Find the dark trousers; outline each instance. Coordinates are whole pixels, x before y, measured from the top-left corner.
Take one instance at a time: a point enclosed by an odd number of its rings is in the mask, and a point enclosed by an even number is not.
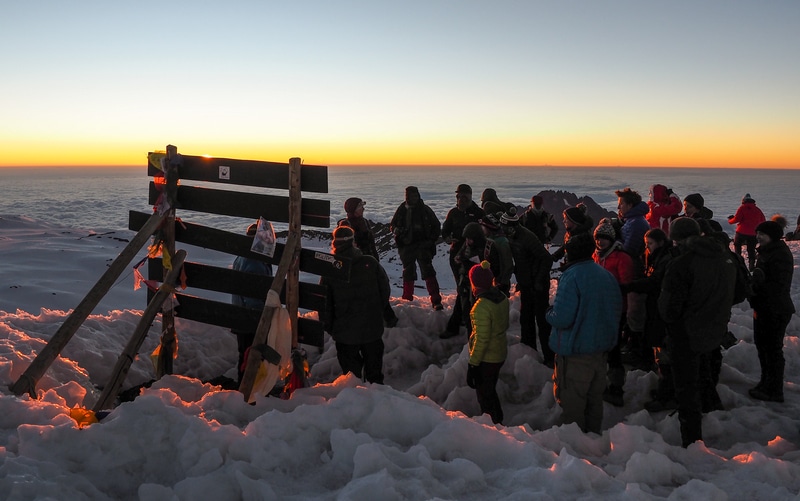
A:
[[[747,250],[749,270],[753,270],[756,260],[756,250],[757,240],[755,236],[744,235],[737,232],[734,237],[734,249],[736,253],[741,256],[742,254],[742,247],[745,246]]]
[[[554,354],[549,345],[549,339],[551,327],[546,318],[546,312],[549,305],[549,291],[536,291],[534,286],[516,286],[520,294],[520,316],[521,342],[536,350],[537,331],[544,363],[549,366],[553,364]]]
[[[691,349],[688,338],[684,337],[683,339],[670,339],[669,346],[672,363],[673,375],[682,442],[682,446],[686,447],[696,441],[702,440],[702,418],[703,396],[709,394],[712,390],[716,393],[715,388],[709,388],[715,378],[712,367],[714,356],[711,351],[704,353],[698,353]]]
[[[476,393],[481,412],[490,415],[493,423],[497,424],[502,422],[504,417],[496,387],[499,378],[500,370],[504,362],[495,363],[481,362],[479,365],[479,376],[476,382]]]
[[[414,282],[417,277],[416,267],[418,263],[420,270],[420,275],[423,280],[436,276],[436,272],[433,266],[432,261],[435,254],[435,246],[428,241],[421,242],[413,242],[397,249],[403,268],[402,274],[404,282]]]
[[[336,342],[337,354],[337,358],[344,374],[350,372],[363,380],[373,383],[383,384],[384,378],[382,370],[384,346],[382,339],[373,342],[355,345],[347,344]]]
[[[756,311],[754,315],[754,342],[756,346],[761,370],[761,376],[759,384],[766,393],[783,395],[783,384],[785,361],[783,347],[786,328],[791,318],[791,314],[774,314]]]
[[[246,350],[251,347],[253,343],[255,332],[244,332],[238,331],[233,333],[237,336],[238,360],[237,369],[238,379],[237,381],[240,385],[244,370],[243,372],[242,366],[244,362]]]

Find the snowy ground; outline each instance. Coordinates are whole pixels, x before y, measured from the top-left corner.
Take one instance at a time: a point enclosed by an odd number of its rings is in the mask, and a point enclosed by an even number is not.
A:
[[[682,450],[676,416],[641,410],[657,377],[639,370],[628,373],[624,408],[606,406],[602,435],[583,434],[574,425],[557,426],[560,411],[553,398],[551,375],[536,352],[519,343],[518,297],[512,298],[512,326],[508,333],[509,357],[503,368],[499,389],[506,418],[505,426],[493,426],[488,416],[479,416],[474,391],[466,387],[466,335],[444,341],[439,339],[452,303],[452,280],[441,248],[437,262],[448,308],[434,313],[422,288],[414,302],[392,300],[401,322],[384,333],[386,386],[370,385],[341,375],[330,341],[321,353],[310,350],[312,386],[296,391],[290,400],[259,396],[254,406],[245,404],[240,394],[201,382],[222,374],[234,376],[235,338],[223,329],[178,320],[180,347],[174,375],[163,378],[136,398],[113,409],[101,422],[79,430],[69,411],[77,405],[91,408],[144,308],[144,291],[132,291],[133,277],[123,279],[92,314],[38,385],[39,398],[15,397],[8,389],[124,246],[130,232],[93,235],[91,231],[57,227],[17,216],[1,216],[0,221],[0,499],[139,499],[144,500],[367,499],[796,499],[800,490],[800,317],[794,315],[786,337],[786,403],[755,402],[746,393],[759,376],[750,309],[734,306],[730,328],[740,341],[725,352],[719,391],[726,410],[709,413],[703,419],[704,441]],[[151,364],[145,355],[133,364],[125,388],[153,378]],[[395,284],[399,276],[399,263],[390,255],[383,261]],[[157,323],[140,352],[147,355],[157,344]],[[190,259],[224,259],[202,250],[189,248]],[[800,273],[796,269],[791,297],[800,304]],[[789,243],[796,257],[800,254],[800,244]]]

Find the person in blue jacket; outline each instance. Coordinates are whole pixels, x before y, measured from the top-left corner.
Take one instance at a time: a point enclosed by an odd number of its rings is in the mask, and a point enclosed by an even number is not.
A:
[[[233,270],[254,274],[254,275],[273,276],[272,266],[268,262],[242,256],[237,256],[233,263]],[[242,366],[244,361],[246,351],[253,343],[255,332],[254,330],[242,330],[232,329],[231,332],[237,336],[238,360],[237,368],[238,378],[237,383],[241,383],[243,372]],[[232,304],[249,309],[259,310],[263,310],[265,302],[265,298],[255,298],[238,295],[232,295]],[[253,223],[246,229],[246,235],[250,237],[255,237],[257,229],[257,223]]]
[[[606,369],[608,353],[616,344],[620,318],[622,313],[622,295],[618,282],[611,273],[593,261],[592,255],[596,247],[592,236],[586,233],[572,236],[565,246],[568,264],[563,270],[553,304],[546,314],[547,320],[552,326],[549,342],[550,347],[555,353],[554,396],[562,408],[562,423],[575,423],[585,432],[592,432],[600,434],[603,415],[603,392],[606,387]]]

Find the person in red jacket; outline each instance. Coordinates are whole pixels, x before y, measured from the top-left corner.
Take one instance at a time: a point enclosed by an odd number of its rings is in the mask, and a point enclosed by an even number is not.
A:
[[[741,204],[734,215],[728,217],[728,224],[737,224],[734,240],[734,247],[736,254],[742,256],[742,247],[746,246],[747,250],[749,269],[752,271],[755,266],[756,260],[756,227],[767,219],[761,210],[757,206],[754,200],[748,192],[743,198]]]
[[[634,262],[631,256],[623,250],[622,242],[616,239],[616,232],[611,221],[607,218],[603,218],[595,229],[593,234],[596,246],[593,256],[594,261],[612,274],[620,285],[627,285],[635,279],[635,269]],[[622,315],[619,322],[618,339],[617,345],[608,353],[608,384],[602,398],[616,407],[624,406],[623,389],[625,378],[625,370],[622,360],[621,348],[623,327],[626,323],[627,313],[627,299],[623,297]]]
[[[647,203],[651,211],[645,216],[651,228],[661,228],[668,237],[670,221],[679,215],[683,207],[681,200],[671,189],[661,184],[653,184],[650,189],[650,199]]]

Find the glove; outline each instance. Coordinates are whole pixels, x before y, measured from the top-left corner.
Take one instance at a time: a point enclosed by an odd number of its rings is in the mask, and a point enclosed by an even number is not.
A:
[[[469,387],[474,389],[478,385],[480,377],[479,367],[468,363],[467,376],[467,384]]]

